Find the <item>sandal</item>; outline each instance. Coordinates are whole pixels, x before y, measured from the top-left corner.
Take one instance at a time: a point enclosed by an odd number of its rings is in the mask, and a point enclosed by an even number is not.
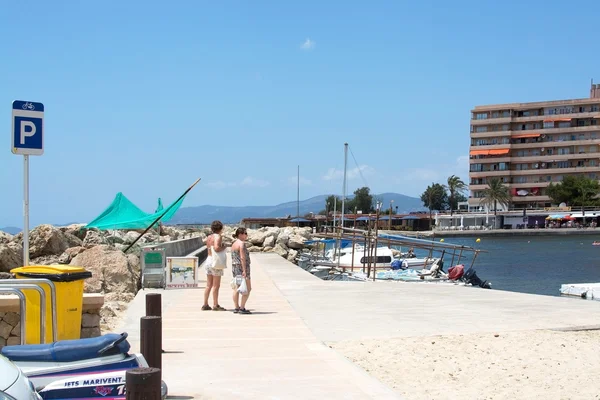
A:
[[[250,311],[244,308],[242,308],[239,310],[239,314],[253,314]]]
[[[204,311],[208,310],[212,310],[212,308],[208,305],[203,305],[201,309]]]
[[[233,311],[233,313],[239,313],[240,309],[239,306],[237,309],[236,307]]]
[[[219,305],[217,305],[213,307],[213,311],[225,311],[227,310]]]

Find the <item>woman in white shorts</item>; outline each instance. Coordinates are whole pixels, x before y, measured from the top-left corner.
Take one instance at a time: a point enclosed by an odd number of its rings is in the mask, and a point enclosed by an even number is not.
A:
[[[207,238],[206,243],[208,250],[208,257],[204,264],[207,278],[207,282],[204,294],[204,303],[201,310],[227,311],[218,304],[218,300],[221,278],[224,273],[224,269],[215,269],[211,267],[212,263],[212,248],[219,252],[223,251],[225,247],[223,243],[221,234],[223,229],[223,224],[217,220],[212,222],[211,226],[212,234]],[[212,290],[213,304],[212,309],[208,304],[208,299],[209,299],[211,290]]]

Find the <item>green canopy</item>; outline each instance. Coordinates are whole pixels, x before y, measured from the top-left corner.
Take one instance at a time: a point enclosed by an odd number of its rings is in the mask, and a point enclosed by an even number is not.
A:
[[[96,228],[101,230],[136,229],[146,229],[158,218],[164,213],[161,199],[159,199],[157,210],[152,214],[146,213],[131,202],[126,196],[119,192],[111,204],[97,217],[91,222],[86,225],[86,228]],[[170,220],[183,203],[185,195],[177,201],[169,206],[167,211],[160,221],[163,222]]]

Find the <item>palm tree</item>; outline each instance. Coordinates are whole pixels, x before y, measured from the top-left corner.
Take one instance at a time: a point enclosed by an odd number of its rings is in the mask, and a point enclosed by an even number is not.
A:
[[[449,192],[449,201],[451,216],[453,215],[453,210],[456,197],[456,194],[461,193],[465,191],[467,187],[465,183],[456,175],[453,175],[447,178],[447,184],[445,187]]]
[[[484,189],[483,194],[482,203],[488,206],[488,210],[493,204],[494,210],[494,214],[496,218],[497,215],[497,207],[498,203],[507,207],[511,200],[511,198],[508,187],[504,185],[501,179],[497,177],[492,177],[488,182],[488,188]],[[495,224],[497,220],[495,217]]]

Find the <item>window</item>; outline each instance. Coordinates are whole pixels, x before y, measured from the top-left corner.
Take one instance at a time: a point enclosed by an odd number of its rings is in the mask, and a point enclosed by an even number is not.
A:
[[[594,167],[597,166],[597,160],[589,160],[589,165],[590,167]]]
[[[589,153],[596,153],[597,151],[597,146],[590,146],[589,149]]]
[[[502,117],[507,118],[511,116],[510,113],[510,111],[503,111],[502,113]]]
[[[583,154],[587,151],[584,151],[587,149],[583,146],[579,146],[578,151],[579,154]]]
[[[557,167],[560,168],[569,168],[569,162],[567,161],[561,161],[557,163]]]
[[[492,114],[492,118],[498,118],[500,117],[500,113],[496,111],[497,112],[493,112]]]
[[[558,154],[561,155],[566,155],[570,154],[569,148],[559,148],[558,150]]]
[[[502,139],[502,144],[509,144],[510,142],[510,138],[506,137],[505,137],[503,138]]]
[[[591,112],[598,112],[599,108],[599,106],[597,105],[592,105],[591,108]]]
[[[597,121],[596,119],[592,119],[591,121],[591,125],[593,125],[593,126],[597,125]]]
[[[597,134],[596,132],[592,132],[591,135],[591,139],[595,139],[597,138]]]
[[[486,126],[477,126],[475,129],[476,132],[486,132],[488,131],[488,127]]]
[[[486,113],[477,113],[475,116],[476,119],[479,120],[487,119],[488,118],[488,114]]]
[[[546,176],[546,180],[547,182],[551,182],[552,181],[552,177],[550,176]]]
[[[580,127],[586,126],[585,125],[585,121],[583,120],[578,120],[577,122],[577,126]]]
[[[527,183],[527,177],[521,176],[515,178],[515,183]]]
[[[584,161],[582,160],[578,160],[577,165],[577,167],[584,167]]]
[[[567,128],[571,127],[571,122],[559,122],[558,127],[561,128]]]
[[[553,155],[554,153],[554,149],[547,149],[547,155]]]
[[[470,171],[473,172],[480,172],[484,169],[482,169],[482,164],[472,164],[470,168]]]
[[[507,164],[503,162],[499,163],[499,170],[507,170],[508,168],[507,169]]]

